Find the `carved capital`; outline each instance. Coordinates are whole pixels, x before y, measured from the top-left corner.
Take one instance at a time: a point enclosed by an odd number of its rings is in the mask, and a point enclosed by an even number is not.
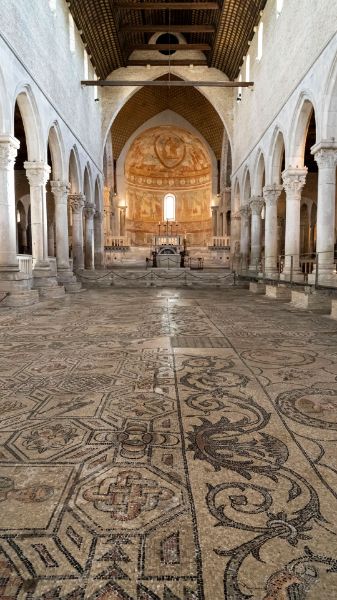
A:
[[[314,154],[314,158],[317,163],[319,169],[330,169],[334,170],[336,168],[337,160],[337,149],[333,148],[321,148]]]
[[[70,189],[70,185],[68,182],[58,181],[50,181],[50,184],[51,190],[54,196],[55,203],[60,204],[67,204],[68,192],[69,194]]]
[[[68,197],[69,202],[73,212],[78,214],[82,212],[85,202],[85,195],[83,194],[78,193],[76,194],[69,194]]]
[[[305,184],[308,170],[306,167],[302,169],[296,168],[289,168],[285,170],[282,174],[283,184],[284,182],[284,188],[288,196],[289,195],[293,195],[295,196],[300,194]]]
[[[240,214],[242,219],[248,219],[249,215],[249,205],[244,205],[246,206],[242,206],[239,210]]]
[[[231,220],[241,220],[241,216],[239,211],[237,212],[236,212],[233,214],[231,214]]]
[[[0,135],[0,168],[9,170],[14,168],[14,165],[18,150],[20,146],[20,142],[15,138],[11,136]]]
[[[258,197],[252,197],[250,201],[250,207],[252,215],[261,216],[261,212],[264,205],[264,201],[262,197],[256,196]]]
[[[263,189],[263,195],[266,205],[266,207],[270,207],[277,206],[277,202],[281,194],[283,189],[283,185],[272,184],[274,185],[266,186]]]
[[[29,162],[27,161],[23,164],[26,171],[26,175],[28,179],[30,186],[35,187],[40,187],[45,186],[48,180],[51,171],[51,167],[47,164],[43,162]]]
[[[95,208],[94,204],[90,203],[86,203],[85,206],[85,213],[87,218],[92,220],[95,214]]]
[[[102,223],[103,221],[103,215],[101,211],[97,211],[97,210],[95,211],[94,220],[97,222]]]

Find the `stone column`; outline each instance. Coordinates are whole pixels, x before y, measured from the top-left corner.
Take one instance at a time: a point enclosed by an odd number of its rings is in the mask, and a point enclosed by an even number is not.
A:
[[[32,252],[34,267],[34,271],[50,270],[50,265],[48,259],[47,213],[46,204],[46,186],[51,170],[48,164],[41,162],[25,162],[24,165],[30,186],[31,214],[32,248]]]
[[[240,252],[242,259],[242,264],[243,268],[247,268],[248,264],[249,248],[249,206],[247,205],[240,208],[241,220],[241,229],[240,248]]]
[[[69,271],[69,251],[68,228],[68,215],[67,210],[68,194],[70,187],[67,182],[57,181],[51,181],[50,183],[52,192],[54,197],[55,211],[55,222],[56,244],[56,253],[58,274],[62,271]]]
[[[316,251],[318,255],[318,268],[320,277],[337,277],[334,268],[334,245],[335,223],[336,174],[337,154],[337,143],[333,144],[327,142],[323,142],[313,147],[312,152],[318,165],[318,188],[317,211],[317,238]]]
[[[19,271],[16,247],[16,216],[15,197],[14,174],[14,165],[20,143],[17,139],[11,136],[0,135],[0,140],[0,271]]]
[[[278,185],[274,184],[263,188],[263,195],[265,202],[265,270],[264,268],[265,273],[270,275],[277,273],[278,249],[278,230],[277,207],[278,200],[282,191],[282,185]]]
[[[261,258],[261,214],[264,202],[262,197],[253,197],[250,202],[251,216],[251,251],[250,264],[249,269],[253,271],[257,271],[259,262]]]
[[[217,222],[218,210],[218,206],[213,206],[211,207],[212,215],[212,236],[216,237],[217,235]]]
[[[55,235],[54,218],[50,218],[48,221],[48,256],[50,257],[54,257],[55,253]]]
[[[291,257],[293,257],[293,276],[301,279],[301,274],[299,261],[300,255],[300,217],[301,195],[306,179],[307,171],[306,167],[302,169],[289,167],[282,174],[283,181],[286,194],[286,225],[285,248],[285,260],[283,274],[285,280],[289,278],[291,271]]]
[[[85,268],[90,270],[94,270],[95,266],[94,265],[94,220],[95,208],[94,204],[87,203],[85,206],[85,214],[86,218],[85,223],[86,228],[85,243]]]
[[[96,210],[94,217],[94,260],[95,268],[104,268],[104,240],[103,217],[102,212]]]
[[[120,225],[120,230],[119,234],[122,238],[123,237],[126,235],[126,208],[127,207],[123,206],[119,208],[120,213],[120,217],[119,221]]]
[[[74,270],[80,270],[84,269],[83,235],[83,209],[85,201],[85,195],[78,193],[76,194],[69,194],[68,198],[72,209],[72,236],[73,256]]]

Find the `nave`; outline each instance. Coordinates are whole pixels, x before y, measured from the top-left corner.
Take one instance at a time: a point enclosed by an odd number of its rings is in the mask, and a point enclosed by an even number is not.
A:
[[[225,598],[232,600],[335,599],[337,595],[336,554],[337,466],[335,448],[337,423],[337,333],[334,321],[309,311],[305,312],[234,287],[221,290],[138,289],[136,296],[127,289],[96,289],[22,309],[0,309],[0,376],[1,394],[0,439],[0,524],[1,530],[0,597],[4,599],[55,600],[194,600]]]

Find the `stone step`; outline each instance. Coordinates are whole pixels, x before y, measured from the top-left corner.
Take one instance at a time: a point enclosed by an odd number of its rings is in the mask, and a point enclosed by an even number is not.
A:
[[[1,302],[1,306],[13,307],[17,307],[28,306],[39,302],[39,294],[38,290],[28,290],[24,291],[15,293],[11,293]]]
[[[39,287],[38,290],[41,299],[54,299],[61,298],[65,296],[65,290],[64,286],[58,285],[56,286]]]

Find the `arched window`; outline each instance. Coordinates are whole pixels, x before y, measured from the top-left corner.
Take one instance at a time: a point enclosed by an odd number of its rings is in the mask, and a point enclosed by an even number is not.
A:
[[[164,220],[175,221],[175,205],[176,199],[174,194],[170,193],[169,193],[165,195],[164,200]]]
[[[276,6],[277,18],[281,13],[283,8],[284,0],[276,0]]]
[[[258,28],[258,41],[257,56],[257,60],[260,61],[262,57],[263,53],[263,22],[261,21]]]
[[[250,55],[247,55],[246,58],[246,81],[250,81]]]

